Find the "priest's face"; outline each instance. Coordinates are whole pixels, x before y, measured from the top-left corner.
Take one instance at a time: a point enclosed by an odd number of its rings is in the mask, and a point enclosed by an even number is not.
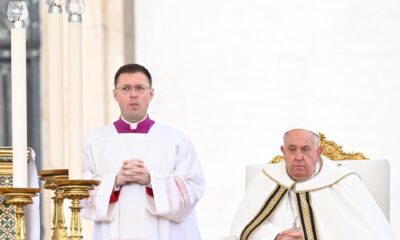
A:
[[[284,144],[281,148],[286,164],[287,172],[291,178],[297,181],[304,181],[308,179],[313,175],[316,170],[316,166],[321,157],[321,155],[323,148],[319,146],[318,137],[312,133],[308,131],[300,129],[296,129],[290,131],[285,134],[284,139]]]
[[[153,97],[154,93],[154,89],[151,88],[149,81],[145,74],[139,72],[134,73],[122,73],[118,78],[116,89],[113,90],[114,99],[118,102],[121,112],[122,117],[126,120],[133,123],[140,121],[146,117],[149,104]]]

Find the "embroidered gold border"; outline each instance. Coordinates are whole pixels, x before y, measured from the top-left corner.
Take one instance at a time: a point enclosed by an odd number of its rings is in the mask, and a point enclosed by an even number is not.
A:
[[[305,240],[318,240],[319,238],[318,239],[317,227],[315,223],[315,218],[311,205],[311,201],[310,194],[307,192],[304,192],[300,193],[296,193],[296,198],[297,200],[299,213],[303,231],[303,235]]]
[[[342,176],[342,177],[331,183],[317,188],[308,189],[304,191],[298,191],[295,186],[295,182],[293,180],[293,183],[289,186],[283,186],[288,188],[286,189],[290,189],[292,188],[296,191],[294,192],[310,192],[315,191],[328,187],[332,186],[336,184],[345,178],[352,175],[356,175],[360,178],[359,174],[358,174],[354,172],[350,172],[346,174]],[[271,176],[263,169],[262,171],[264,175],[277,184],[283,184]]]
[[[267,199],[264,205],[263,206],[257,214],[246,226],[242,232],[240,236],[240,240],[247,240],[253,231],[261,224],[268,219],[269,219],[273,212],[281,201],[282,198],[287,191],[287,188],[285,188],[279,185],[277,185],[275,189]]]
[[[359,174],[353,172],[349,172],[351,173],[348,173],[342,176],[342,177],[330,184],[325,185],[317,188],[308,189],[305,191],[297,191],[295,188],[294,190],[299,193],[307,192],[311,192],[320,190],[325,188],[330,187],[336,184],[344,179],[349,176],[354,175],[358,175],[356,176],[360,177]]]
[[[263,174],[278,185],[280,185],[288,189],[294,188],[293,187],[295,184],[294,180],[291,184],[292,185],[286,186],[284,185],[276,179],[269,175],[265,170],[266,169],[262,169]]]

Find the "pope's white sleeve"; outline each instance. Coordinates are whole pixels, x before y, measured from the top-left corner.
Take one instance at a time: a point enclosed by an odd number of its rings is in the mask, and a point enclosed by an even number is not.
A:
[[[341,224],[347,226],[353,230],[353,232],[343,231],[344,236],[352,236],[349,234],[355,234],[357,239],[381,239],[390,240],[395,239],[393,232],[390,225],[382,211],[377,204],[365,185],[361,181],[357,175],[352,174],[341,181],[337,184],[330,188],[335,198],[332,198],[332,202],[313,201],[315,216],[320,225],[329,226],[327,225],[335,226]],[[336,230],[336,228],[328,228],[331,232],[326,229],[321,228],[319,232],[320,237],[331,236]],[[319,211],[317,210],[325,207],[330,205],[333,211]],[[335,218],[331,218],[332,213],[335,213]]]
[[[275,237],[283,230],[278,230],[275,225],[271,222],[269,221],[262,223],[259,227],[254,230],[254,231],[250,236],[249,240],[270,240],[275,239]]]
[[[273,240],[281,231],[278,230],[274,225],[274,224],[269,221],[267,221],[263,223],[253,231],[249,237],[249,240]],[[224,240],[236,240],[240,238],[239,234],[238,232],[238,236],[234,236],[237,235],[232,230],[232,235],[223,239]]]
[[[238,240],[238,238],[234,236],[227,236],[229,237],[225,237],[221,240]]]
[[[172,174],[166,176],[161,175],[155,172],[150,171],[151,179],[152,182],[153,198],[149,197],[148,200],[148,210],[153,214],[161,216],[173,221],[179,222],[184,220],[190,213],[204,193],[205,185],[204,177],[201,167],[200,162],[190,141],[189,140],[179,146],[175,168]]]

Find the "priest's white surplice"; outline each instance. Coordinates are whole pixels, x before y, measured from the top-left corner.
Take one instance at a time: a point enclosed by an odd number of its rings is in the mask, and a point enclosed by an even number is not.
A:
[[[84,209],[81,215],[95,221],[93,239],[123,239],[166,240],[201,239],[194,210],[196,204],[203,194],[204,190],[204,179],[200,164],[190,140],[181,133],[174,129],[155,123],[148,134],[118,134],[111,124],[96,130],[87,135],[85,146],[85,167],[84,178],[101,180],[101,184],[93,191],[90,198],[83,202]],[[145,166],[149,169],[152,183],[153,197],[146,194],[145,186],[137,184],[127,184],[122,187],[118,201],[110,204],[110,195],[113,189],[115,178],[124,160],[137,158],[144,160]]]
[[[299,183],[294,182],[286,173],[286,167],[284,162],[277,164],[268,164],[264,169],[252,182],[239,208],[232,225],[230,239],[269,240],[274,239],[278,233],[292,227],[295,221],[298,228],[303,226],[303,234],[310,234],[305,239],[335,240],[340,239],[365,239],[370,240],[381,239],[392,240],[394,236],[390,226],[383,213],[357,175],[329,160],[323,159],[321,170],[315,177],[307,181]],[[261,209],[267,205],[268,200],[277,201],[275,205],[270,203],[269,207],[275,207],[269,211],[270,215],[266,214],[266,210]],[[302,220],[311,224],[309,229],[304,230],[304,225],[300,224]],[[302,212],[301,198],[306,205],[306,211]]]
[[[26,229],[27,239],[34,240],[40,240],[40,224],[36,224],[40,222],[40,200],[38,195],[32,198],[33,203],[26,206],[25,211]],[[28,160],[28,166],[29,188],[39,188],[37,169],[36,167],[35,160],[36,155],[34,150],[32,148],[31,151],[30,157]]]

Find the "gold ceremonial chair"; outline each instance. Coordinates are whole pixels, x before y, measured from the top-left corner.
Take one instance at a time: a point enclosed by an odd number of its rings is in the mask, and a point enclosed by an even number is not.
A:
[[[368,159],[364,154],[357,152],[355,153],[351,152],[347,153],[342,150],[342,147],[333,141],[328,141],[323,133],[319,133],[320,137],[320,143],[324,150],[322,155],[327,158],[335,161],[339,164],[343,165],[357,173],[372,195],[377,203],[380,207],[387,218],[390,222],[390,169],[389,162],[385,159],[377,159],[364,161]],[[246,166],[246,190],[255,175],[261,171],[265,165],[259,164],[261,165],[250,165]],[[277,156],[273,158],[269,164],[277,163],[283,160],[283,156]]]

